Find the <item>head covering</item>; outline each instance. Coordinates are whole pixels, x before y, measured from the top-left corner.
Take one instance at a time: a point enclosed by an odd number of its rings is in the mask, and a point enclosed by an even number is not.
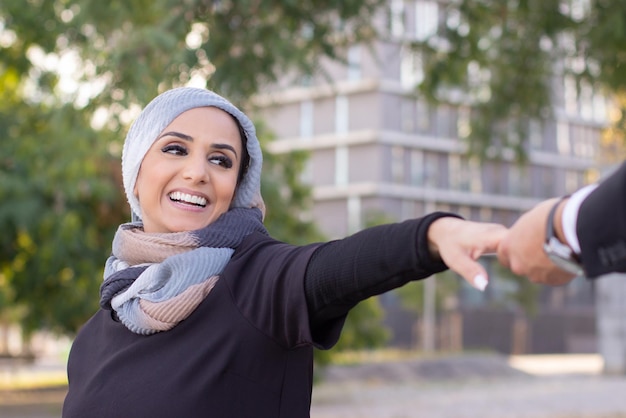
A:
[[[211,91],[199,88],[183,87],[166,91],[155,98],[146,106],[129,130],[125,140],[122,155],[122,166],[123,182],[127,198],[133,213],[141,220],[142,215],[139,202],[134,193],[135,184],[141,164],[147,152],[162,131],[180,114],[191,109],[201,107],[216,107],[225,111],[235,117],[241,126],[247,138],[247,151],[250,158],[250,162],[247,172],[237,188],[231,207],[237,207],[246,208],[257,207],[264,211],[263,204],[260,193],[260,184],[262,160],[262,153],[253,123],[247,116],[226,99]]]

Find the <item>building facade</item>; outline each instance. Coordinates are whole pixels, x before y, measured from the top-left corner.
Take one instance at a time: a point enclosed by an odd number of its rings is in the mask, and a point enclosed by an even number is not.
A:
[[[452,211],[472,220],[512,224],[519,215],[543,199],[568,193],[595,179],[600,134],[606,122],[606,106],[604,100],[590,89],[577,89],[574,82],[565,78],[556,80],[554,90],[554,119],[530,127],[527,164],[520,166],[505,155],[504,160],[483,162],[466,154],[470,112],[468,107],[429,104],[416,93],[415,87],[423,77],[418,54],[405,47],[408,41],[430,36],[445,16],[437,1],[391,1],[388,15],[379,22],[391,36],[370,48],[360,45],[351,46],[346,54],[347,64],[323,62],[324,76],[288,79],[258,97],[259,113],[277,136],[267,150],[279,154],[305,149],[310,157],[302,180],[311,185],[314,203],[311,215],[329,239],[343,237],[380,221],[400,221],[434,211]],[[538,316],[532,317],[509,298],[518,290],[515,280],[498,279],[499,271],[488,257],[485,261],[494,278],[484,294],[463,285],[445,308],[437,310],[437,327],[429,332],[436,348],[486,348],[504,352],[570,352],[595,350],[595,330],[593,316],[593,285],[580,279],[565,288],[541,288],[538,297]],[[412,329],[401,329],[407,314],[397,310],[397,302],[392,294],[381,298],[394,328],[394,344],[414,346],[429,333],[423,325],[416,335]]]

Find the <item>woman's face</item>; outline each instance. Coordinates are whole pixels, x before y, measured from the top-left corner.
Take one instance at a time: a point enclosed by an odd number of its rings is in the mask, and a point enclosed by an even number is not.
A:
[[[213,107],[201,107],[186,111],[173,120],[160,134],[145,156],[140,167],[134,191],[139,200],[145,232],[178,232],[200,229],[210,224],[228,210],[235,193],[238,173],[242,155],[242,144],[238,127],[232,117],[223,110]]]

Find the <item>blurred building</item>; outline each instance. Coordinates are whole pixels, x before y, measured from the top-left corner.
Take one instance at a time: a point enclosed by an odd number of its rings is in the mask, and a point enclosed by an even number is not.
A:
[[[456,212],[469,219],[510,224],[523,212],[545,198],[568,193],[591,181],[596,167],[600,133],[605,123],[606,107],[604,100],[591,89],[578,90],[572,79],[556,79],[554,85],[555,119],[531,127],[528,142],[528,164],[522,167],[516,165],[511,158],[483,163],[465,153],[464,141],[468,134],[469,108],[431,105],[415,94],[415,87],[422,77],[419,56],[405,47],[406,41],[430,36],[445,16],[437,1],[391,1],[389,16],[381,17],[381,23],[391,35],[391,40],[377,43],[372,50],[356,44],[347,51],[347,64],[320,63],[326,74],[313,78],[284,77],[283,83],[258,97],[261,115],[277,136],[268,150],[277,154],[306,149],[311,157],[302,179],[312,186],[314,202],[311,214],[328,238],[340,238],[379,221],[399,221],[437,210]],[[580,279],[565,287],[539,289],[537,314],[533,317],[512,300],[518,286],[516,281],[504,278],[486,259],[494,277],[484,295],[464,284],[437,314],[437,327],[432,333],[435,349],[490,349],[508,353],[590,352],[596,350],[593,285]],[[415,315],[399,309],[396,295],[392,293],[380,298],[388,311],[388,322],[395,331],[392,343],[401,346],[413,346],[429,334],[424,327],[414,334]]]

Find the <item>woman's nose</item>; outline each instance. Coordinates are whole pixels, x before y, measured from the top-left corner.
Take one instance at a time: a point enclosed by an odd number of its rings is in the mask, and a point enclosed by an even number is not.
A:
[[[195,157],[190,157],[186,159],[183,174],[184,178],[192,181],[195,183],[204,183],[208,182],[209,178],[208,167],[208,163],[205,158]]]

